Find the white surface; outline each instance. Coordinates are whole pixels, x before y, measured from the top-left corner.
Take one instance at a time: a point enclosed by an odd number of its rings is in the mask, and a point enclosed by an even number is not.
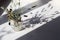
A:
[[[1,38],[0,39],[3,40],[15,40],[20,37],[21,37],[26,34],[32,31],[45,24],[47,23],[45,22],[44,21],[41,25],[40,23],[35,25],[34,27],[27,28],[21,31],[17,32],[16,32],[11,28],[12,27],[8,25],[8,22],[5,23],[1,25],[0,24],[0,29],[1,33],[0,31],[0,36],[5,35]],[[56,13],[53,13],[57,10],[58,11],[60,11],[60,10],[56,8],[56,7],[52,5],[54,8],[52,9],[49,8],[51,7],[47,8],[47,7],[49,3],[45,5],[36,9],[31,11],[31,12],[26,13],[27,16],[28,14],[28,17],[27,18],[23,17],[23,14],[22,16],[22,20],[31,19],[29,18],[35,16],[35,14],[39,15],[40,14],[45,16],[42,18],[46,17],[50,17],[54,15],[51,15]],[[60,17],[60,14],[58,14],[53,17],[54,19],[58,17],[59,15]],[[44,7],[47,11],[45,11],[41,13],[41,11]],[[35,12],[39,11],[39,13],[38,14]],[[29,14],[32,12],[34,14]],[[10,33],[8,35],[8,32],[12,32]],[[50,21],[52,20],[47,19]],[[52,3],[51,1],[50,3]],[[3,14],[5,14],[4,12]],[[29,0],[27,0],[27,1],[28,1]],[[31,2],[32,2],[32,1],[31,0]],[[27,4],[27,3],[26,2],[26,4]],[[25,4],[24,3],[24,5],[25,5]],[[5,32],[2,32],[3,31]]]

